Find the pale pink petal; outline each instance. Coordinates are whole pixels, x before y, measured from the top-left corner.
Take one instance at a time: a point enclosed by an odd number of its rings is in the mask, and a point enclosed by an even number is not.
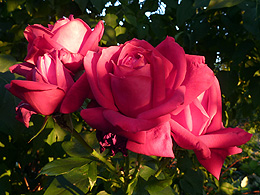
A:
[[[207,129],[207,133],[209,133],[216,130],[217,129],[221,129],[223,128],[222,119],[222,104],[220,87],[218,81],[216,77],[215,76],[215,80],[210,88],[206,91],[203,99],[201,103],[207,110],[207,112],[212,119],[210,124]]]
[[[75,19],[63,25],[61,29],[60,27],[55,33],[52,38],[52,40],[58,43],[68,50],[73,53],[78,53],[82,43],[90,34],[91,33],[91,29],[84,24],[81,20],[77,20]]]
[[[97,25],[96,25],[94,29],[88,37],[86,35],[81,46],[79,50],[79,53],[83,55],[87,55],[86,54],[89,50],[94,51],[96,51],[98,47],[98,44],[101,39],[103,35],[104,29],[104,25],[103,21],[99,21]]]

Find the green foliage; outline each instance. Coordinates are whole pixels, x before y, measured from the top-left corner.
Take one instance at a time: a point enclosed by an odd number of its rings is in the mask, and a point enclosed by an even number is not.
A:
[[[133,0],[97,0],[18,0],[1,0],[0,5],[0,114],[1,119],[0,128],[0,194],[100,194],[188,194],[259,194],[260,178],[259,132],[260,120],[260,24],[259,0],[233,0],[229,1],[219,0],[184,0],[180,1],[164,0],[147,0],[143,1]],[[224,126],[239,126],[254,134],[252,140],[246,145],[242,147],[244,152],[240,155],[229,157],[226,162],[219,182],[203,168],[199,164],[193,154],[182,151],[177,152],[180,157],[178,163],[174,159],[167,164],[156,177],[158,168],[163,164],[164,160],[152,157],[140,157],[130,152],[128,159],[118,154],[112,158],[108,152],[101,154],[116,166],[117,173],[111,173],[105,166],[82,147],[80,142],[68,132],[60,127],[52,117],[46,119],[42,116],[33,116],[29,129],[25,128],[21,123],[15,120],[15,108],[20,101],[3,87],[18,76],[8,72],[8,67],[18,62],[22,62],[27,52],[27,42],[22,33],[28,24],[41,24],[45,26],[49,23],[53,24],[58,19],[64,16],[68,18],[70,14],[83,19],[93,28],[101,18],[105,23],[105,32],[101,42],[101,46],[108,46],[122,43],[133,38],[145,39],[155,46],[163,40],[167,35],[175,37],[176,41],[185,49],[186,53],[203,55],[209,67],[213,69],[220,82],[223,96]],[[79,116],[73,115],[72,118],[75,129],[87,143],[98,151],[98,144],[95,136],[95,132],[86,125]]]

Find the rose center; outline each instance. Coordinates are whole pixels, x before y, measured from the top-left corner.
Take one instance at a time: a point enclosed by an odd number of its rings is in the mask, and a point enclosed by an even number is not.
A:
[[[137,69],[142,67],[145,66],[145,63],[146,65],[147,61],[143,55],[139,53],[138,53],[134,55],[130,55],[128,56],[124,59],[122,64],[130,68]]]

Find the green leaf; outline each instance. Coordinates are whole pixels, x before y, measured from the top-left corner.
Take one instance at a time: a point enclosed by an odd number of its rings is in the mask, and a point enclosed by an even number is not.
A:
[[[234,186],[231,186],[233,185],[227,182],[225,182],[221,184],[220,189],[222,191],[226,194],[228,195],[232,195],[234,190]]]
[[[60,195],[71,195],[73,194],[82,195],[86,194],[89,190],[90,188],[87,174],[88,172],[88,165],[85,165],[70,172],[66,174],[57,176],[52,182],[47,189],[44,194],[47,195],[51,194]]]
[[[186,155],[184,156],[183,157],[178,159],[177,162],[177,166],[181,171],[186,172],[186,171],[191,169],[192,165],[193,164],[191,159]]]
[[[147,183],[148,182],[141,177],[138,177],[138,181],[136,187],[135,186],[134,193],[132,194],[137,195],[149,195],[148,191],[145,189],[145,187]]]
[[[195,0],[194,7],[199,8],[203,7],[207,7],[209,4],[210,0]]]
[[[115,28],[113,28],[110,26],[105,26],[105,30],[101,41],[105,42],[104,43],[104,44],[109,45],[115,45],[117,43],[116,38],[116,33],[114,29]]]
[[[147,36],[149,32],[149,26],[148,25],[138,24],[137,29],[138,29],[137,33],[138,39],[145,39],[146,35]]]
[[[134,26],[135,27],[137,27],[137,20],[135,15],[128,13],[124,15],[124,17],[127,23],[128,23]]]
[[[16,59],[12,56],[11,55],[1,54],[0,55],[0,72],[4,73],[4,72],[8,71],[9,67],[17,63]]]
[[[14,75],[12,74],[8,71],[9,72],[1,73],[0,71],[0,111],[1,109],[0,116],[1,120],[0,125],[0,132],[2,132],[8,135],[12,135],[12,136],[16,135],[15,132],[20,132],[24,129],[26,129],[26,127],[20,122],[15,119],[16,114],[15,112],[15,108],[19,103],[21,100],[12,95],[5,87],[5,85],[11,82],[11,80],[15,79]]]
[[[91,189],[92,189],[95,183],[96,183],[97,177],[97,163],[94,161],[93,161],[89,163],[88,176],[89,181]]]
[[[12,170],[8,170],[6,166],[4,165],[6,164],[0,164],[0,194],[9,194],[5,192],[7,192],[10,191],[11,187],[10,179],[11,171]]]
[[[115,28],[116,36],[122,35],[120,34],[125,34],[126,30],[126,28],[124,27],[118,26]]]
[[[41,172],[41,174],[46,174],[50,176],[54,176],[58,175],[65,174],[71,171],[77,167],[80,167],[90,162],[90,160],[85,158],[80,158],[70,157],[68,158],[55,160],[49,163],[44,166]]]
[[[248,31],[259,38],[260,31],[259,20],[259,10],[257,10],[257,8],[256,3],[252,1],[252,2],[245,1],[241,6],[244,11],[243,18],[243,24],[246,30]]]
[[[217,73],[217,77],[219,80],[221,88],[221,92],[227,97],[229,97],[233,94],[238,82],[238,77],[237,73],[232,71],[233,72],[227,71],[220,71]]]
[[[211,0],[208,7],[207,6],[207,10],[214,9],[218,9],[226,7],[231,7],[236,5],[244,1],[245,0]]]
[[[195,8],[191,5],[193,5],[193,1],[191,0],[183,0],[180,5],[178,5],[176,13],[177,21],[178,26],[182,26],[186,20],[190,19],[195,13]]]
[[[237,65],[247,58],[246,55],[249,54],[250,51],[254,48],[255,44],[256,43],[252,40],[248,39],[244,40],[243,42],[239,43],[237,47],[236,48],[235,52],[233,54],[232,59],[234,59],[234,64]]]
[[[108,1],[109,0],[90,0],[93,5],[98,11],[99,12],[101,12],[103,9],[105,5]]]
[[[151,191],[149,191],[150,195],[159,195],[157,194],[162,195],[177,195],[174,191],[171,186],[167,186],[167,187],[160,191],[155,191],[157,192]]]
[[[105,18],[104,18],[106,25],[110,26],[114,28],[118,25],[118,21],[116,20],[118,20],[118,16],[117,16],[114,14],[106,14]]]
[[[28,143],[29,143],[39,135],[45,128],[49,120],[50,120],[50,116],[46,116],[43,124],[40,130],[30,139]]]
[[[87,151],[78,140],[74,137],[72,137],[70,141],[65,141],[62,143],[62,147],[66,153],[72,157],[90,158],[90,153],[88,152]],[[90,132],[92,133],[86,132],[88,133],[81,133],[82,138],[94,149],[99,149],[99,143],[97,142],[96,133],[94,132]]]
[[[66,153],[72,157],[80,157],[85,158],[89,156],[89,153],[83,148],[85,147],[82,147],[81,143],[80,143],[73,137],[71,141],[66,141],[62,143],[62,147]]]
[[[255,77],[250,80],[249,88],[249,92],[252,98],[252,102],[254,106],[259,106],[260,104],[260,89],[259,91],[260,85],[260,77]]]
[[[109,194],[105,191],[101,191],[96,194],[98,195],[111,195]]]
[[[172,184],[172,178],[162,179],[164,180],[158,180],[156,177],[152,176],[151,176],[148,181],[146,187],[145,185],[145,189],[151,194],[152,193],[158,192],[164,190],[164,189]]]
[[[14,11],[18,6],[25,2],[25,0],[9,0],[5,3],[7,3],[7,11],[10,12]]]
[[[192,194],[202,194],[203,188],[203,183],[204,177],[202,171],[199,169],[196,171],[192,169],[187,169],[183,177],[180,181],[180,185],[183,190],[187,193]]]
[[[86,8],[89,1],[87,0],[75,0],[75,1],[78,5],[82,12],[85,13],[86,12]]]
[[[56,142],[59,141],[63,141],[65,137],[67,134],[67,132],[61,128],[58,124],[53,121],[53,129],[50,133],[45,141],[47,143],[50,145],[51,145]]]
[[[155,174],[156,171],[153,169],[145,165],[140,168],[140,173],[139,173],[142,178],[147,181],[151,175]]]

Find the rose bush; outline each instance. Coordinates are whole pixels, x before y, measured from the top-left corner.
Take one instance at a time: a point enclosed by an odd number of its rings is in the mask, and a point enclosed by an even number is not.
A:
[[[68,89],[72,86],[74,82],[72,77],[67,69],[63,66],[62,62],[58,59],[58,53],[56,50],[56,58],[54,58],[49,54],[44,54],[44,56],[40,56],[36,65],[37,66],[33,66],[29,63],[25,63],[17,64],[11,67],[10,66],[10,71],[24,76],[27,80],[12,80],[11,83],[5,86],[11,93],[21,99],[22,101],[17,108],[17,119],[22,122],[28,127],[31,115],[36,113],[45,115],[49,115],[58,110],[61,103]]]
[[[41,56],[46,53],[51,53],[52,50],[59,50],[59,58],[64,65],[71,71],[76,72],[81,69],[84,69],[82,64],[84,55],[90,50],[96,51],[98,48],[98,44],[103,34],[104,28],[102,20],[99,22],[93,31],[91,29],[85,22],[78,18],[74,19],[73,14],[68,18],[64,18],[60,19],[53,25],[49,25],[48,28],[38,24],[30,25],[24,30],[24,35],[28,42],[28,52],[25,61],[33,64],[37,64],[38,56]]]
[[[172,113],[178,113],[186,105],[193,101],[197,96],[210,87],[214,79],[214,74],[206,65],[200,66],[194,65],[197,59],[195,56],[187,56],[182,48],[170,37],[168,37],[155,48],[145,41],[134,39],[122,45],[105,48],[97,52],[88,52],[84,59],[85,73],[72,87],[65,98],[61,107],[61,112],[67,113],[75,111],[83,102],[85,98],[84,86],[88,82],[91,88],[96,103],[92,103],[91,107],[81,111],[82,118],[92,127],[102,131],[109,132],[126,137],[128,139],[127,148],[135,152],[144,154],[170,157],[174,157],[172,150],[171,130],[169,121]],[[68,105],[73,99],[75,104],[70,107]]]
[[[242,152],[242,149],[235,147],[244,144],[249,141],[252,135],[239,128],[224,128],[222,121],[222,113],[221,92],[217,78],[215,78],[214,82],[210,88],[201,94],[188,105],[178,114],[172,113],[170,122],[172,134],[175,142],[182,148],[194,150],[198,160],[203,166],[217,178],[219,179],[221,169],[225,159],[229,155],[236,154]]]

